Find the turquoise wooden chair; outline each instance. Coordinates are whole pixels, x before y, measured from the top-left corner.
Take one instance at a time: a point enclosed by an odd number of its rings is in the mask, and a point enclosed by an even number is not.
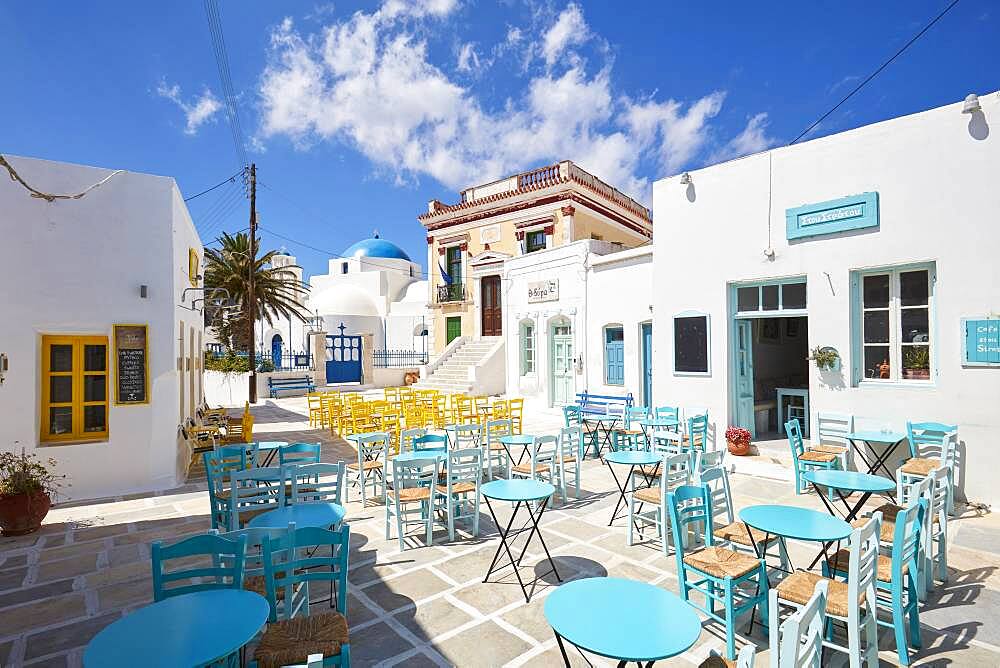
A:
[[[772,618],[769,623],[770,639],[770,668],[821,668],[824,633],[826,622],[826,605],[829,583],[821,580],[817,585],[808,603],[791,615],[779,626],[777,615],[778,607],[776,601],[772,600],[771,611]],[[772,597],[776,594],[772,589]]]
[[[450,542],[455,540],[455,520],[470,520],[472,525],[472,536],[478,536],[481,495],[480,491],[483,471],[482,451],[477,447],[449,451],[447,459],[444,480],[437,484],[435,497],[438,508],[446,515]]]
[[[653,413],[655,419],[660,420],[672,419],[676,420],[679,419],[680,413],[679,407],[673,406],[661,406],[659,407],[655,407]]]
[[[402,430],[399,440],[399,454],[413,450],[413,444],[414,440],[427,434],[427,429],[420,427],[415,427]]]
[[[558,435],[557,460],[557,470],[559,486],[561,490],[564,504],[568,501],[567,494],[567,483],[571,476],[574,480],[575,498],[580,499],[581,479],[580,463],[584,455],[584,447],[583,430],[581,426],[563,427]]]
[[[427,547],[433,544],[433,528],[434,520],[433,505],[435,486],[438,481],[439,459],[432,457],[406,461],[392,459],[392,486],[386,490],[385,516],[386,540],[390,539],[392,521],[394,517],[401,552],[405,549],[405,527],[416,524],[421,525],[425,531]]]
[[[612,430],[612,449],[617,450],[640,450],[646,448],[645,432],[639,421],[649,418],[649,412],[647,408],[642,406],[627,406],[624,412],[621,424]]]
[[[816,427],[813,431],[811,450],[836,455],[841,458],[841,470],[849,470],[854,468],[853,450],[850,445],[848,437],[854,430],[854,417],[849,414],[822,411],[817,413]]]
[[[710,493],[707,486],[684,485],[667,494],[667,505],[670,513],[680,591],[682,598],[712,619],[726,627],[726,657],[730,660],[736,659],[735,628],[737,617],[760,606],[761,620],[768,620],[768,584],[765,561],[713,544],[713,530]],[[705,546],[692,552],[685,550],[681,533],[693,529],[696,538],[702,538]],[[705,596],[705,605],[701,606],[690,599],[692,590]],[[722,604],[721,614],[716,612],[716,603]]]
[[[909,646],[918,649],[922,646],[919,622],[919,605],[917,591],[917,582],[922,571],[922,555],[921,534],[927,499],[922,497],[913,500],[910,505],[895,514],[891,556],[878,555],[876,571],[876,589],[889,592],[889,600],[880,597],[877,605],[890,613],[891,620],[878,619],[877,624],[894,629],[897,652],[901,665],[910,664]],[[850,553],[847,549],[836,552],[824,566],[824,576],[848,574]]]
[[[245,527],[246,523],[259,515],[284,505],[286,496],[282,483],[280,468],[257,468],[233,472],[230,477],[230,494],[228,531],[234,531]]]
[[[372,432],[352,435],[351,440],[355,443],[357,450],[357,460],[347,463],[348,472],[347,485],[359,487],[363,506],[367,504],[367,490],[370,485],[373,496],[385,495],[386,487],[385,471],[391,438],[389,434],[384,432]],[[348,501],[350,494],[345,494]]]
[[[218,530],[227,530],[229,526],[229,497],[228,486],[230,482],[229,478],[233,472],[247,470],[246,450],[242,447],[236,449],[235,454],[226,454],[221,447],[214,451],[202,453],[206,475],[210,504],[212,528]]]
[[[412,446],[414,452],[419,452],[423,450],[447,450],[449,447],[449,439],[447,435],[441,434],[432,434],[428,433],[413,439]]]
[[[586,446],[584,452],[584,456],[588,447],[596,453],[598,449],[598,441],[599,433],[594,425],[583,420],[582,411],[580,405],[567,405],[562,408],[564,419],[565,427],[580,426],[584,434]]]
[[[513,436],[513,424],[512,420],[505,418],[486,421],[484,428],[484,441],[483,446],[484,468],[488,477],[492,480],[494,476],[494,467],[499,467],[501,474],[509,477],[511,462],[507,450],[499,439],[505,436]]]
[[[192,536],[166,546],[160,541],[153,542],[151,546],[152,573],[154,600],[158,602],[169,597],[211,589],[242,588],[244,580],[244,565],[247,543],[245,535],[231,541],[212,533]],[[173,569],[168,568],[168,562],[175,559],[182,560],[183,565]],[[227,557],[224,563],[218,560],[222,557]]]
[[[481,424],[477,423],[467,423],[465,424],[457,424],[447,425],[445,428],[448,438],[447,449],[451,449],[480,448],[483,441],[483,428]]]
[[[656,475],[659,479],[658,485],[636,489],[635,483],[637,479],[645,482],[645,477],[653,472],[638,471],[628,483],[630,487],[628,496],[629,518],[627,544],[632,546],[634,539],[634,529],[642,540],[642,527],[652,526],[661,540],[661,548],[664,556],[668,556],[668,546],[671,539],[669,530],[670,518],[667,497],[668,493],[692,482],[690,459],[686,453],[667,454],[663,453],[660,465],[656,468]],[[652,507],[648,510],[643,507],[648,504]],[[679,548],[675,542],[675,551]]]
[[[932,422],[924,422],[916,423],[907,421],[907,440],[910,458],[899,468],[904,480],[908,484],[928,475],[936,468],[943,466],[949,469],[947,511],[949,515],[954,514],[954,497],[953,492],[958,440],[958,426]]]
[[[529,460],[511,467],[511,478],[517,477],[543,481],[558,486],[558,470],[557,457],[559,445],[559,438],[553,435],[535,436],[534,441],[528,452]]]
[[[297,665],[350,667],[350,648],[347,619],[347,583],[350,531],[349,525],[345,523],[335,530],[310,527],[298,528],[281,537],[274,538],[265,536],[263,540],[264,567],[269,602],[278,621],[268,624],[255,650],[248,667]],[[310,583],[329,582],[331,589],[331,600],[335,601],[336,611],[314,612],[310,610]],[[284,591],[285,606],[277,606],[279,591]],[[308,661],[315,654],[323,657],[320,663]]]
[[[780,620],[780,605],[798,610],[809,603],[817,585],[826,581],[828,588],[826,612],[828,624],[824,647],[848,654],[851,668],[859,667],[864,663],[871,668],[879,667],[878,655],[876,597],[876,577],[879,555],[880,513],[875,513],[864,525],[852,532],[846,558],[846,583],[806,571],[797,571],[784,578],[772,591],[770,598],[771,628]],[[847,645],[836,642],[832,632],[831,620],[846,626]],[[777,643],[772,635],[772,652]]]
[[[805,449],[798,420],[793,418],[785,423],[785,428],[792,454],[794,469],[796,494],[801,494],[808,487],[802,476],[806,472],[814,469],[827,470],[840,469],[840,458],[834,454],[814,451]],[[828,497],[833,500],[833,490],[827,490]]]
[[[289,503],[297,503],[320,502],[342,504],[343,487],[346,467],[342,461],[335,464],[329,463],[312,463],[287,465],[282,467],[282,477],[285,488],[289,490],[287,498]]]
[[[722,466],[727,449],[716,449],[718,450],[696,451],[693,464],[692,469],[695,474],[713,468]]]
[[[734,663],[724,660],[718,652],[713,649],[709,651],[709,655],[699,666],[699,668],[754,668],[757,646],[749,643],[741,648]]]
[[[288,445],[279,447],[278,451],[279,465],[317,463],[321,461],[321,443],[293,443]]]
[[[290,524],[285,528],[247,528],[216,534],[223,538],[229,540],[236,541],[243,537],[246,541],[246,553],[243,569],[243,588],[268,598],[264,567],[263,540],[265,536],[275,538],[283,536],[295,529],[295,524]],[[231,555],[217,554],[214,561],[218,565],[231,566],[232,559]],[[275,613],[278,607],[283,606],[285,600],[283,590],[276,602],[276,606],[272,607],[269,621],[276,621]]]

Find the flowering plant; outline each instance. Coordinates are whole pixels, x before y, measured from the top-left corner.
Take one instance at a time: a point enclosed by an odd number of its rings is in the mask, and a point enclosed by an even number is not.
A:
[[[738,445],[747,446],[750,444],[751,438],[751,434],[747,429],[739,427],[730,427],[726,430],[725,435],[727,441]]]
[[[52,470],[56,464],[55,460],[50,458],[44,463],[35,455],[28,455],[22,450],[20,455],[9,452],[0,453],[0,497],[41,492],[52,495],[56,494],[61,486],[65,475],[57,475]]]

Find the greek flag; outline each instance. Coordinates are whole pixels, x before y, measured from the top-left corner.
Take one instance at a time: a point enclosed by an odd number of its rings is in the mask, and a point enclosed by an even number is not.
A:
[[[446,285],[453,285],[453,278],[448,274],[443,265],[439,260],[439,268],[442,279]]]

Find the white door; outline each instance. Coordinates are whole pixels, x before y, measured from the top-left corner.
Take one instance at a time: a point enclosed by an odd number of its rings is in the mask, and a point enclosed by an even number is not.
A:
[[[555,325],[552,329],[551,374],[551,402],[553,406],[565,405],[574,401],[573,354],[573,347],[572,336],[568,325]]]
[[[747,319],[736,319],[736,338],[735,361],[736,371],[734,384],[736,395],[736,424],[747,429],[755,436],[754,403],[754,381],[752,343],[753,320]]]

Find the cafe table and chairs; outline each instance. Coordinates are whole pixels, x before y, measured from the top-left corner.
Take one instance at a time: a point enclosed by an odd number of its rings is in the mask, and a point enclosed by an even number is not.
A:
[[[528,589],[519,571],[519,566],[532,540],[536,537],[544,552],[550,567],[550,572],[540,574],[536,571],[536,580],[550,573],[554,575],[557,581],[562,582],[539,528],[539,523],[548,504],[555,491],[555,487],[551,484],[531,479],[492,480],[482,485],[481,492],[491,517],[499,532],[500,543],[484,578],[483,583],[489,582],[490,576],[508,567],[512,567],[525,598],[526,603],[531,601]],[[514,503],[513,511],[506,525],[501,524],[490,500]],[[527,537],[517,559],[513,554],[513,541],[523,533],[527,533]],[[528,520],[519,528],[513,528],[522,508],[528,515]],[[506,561],[501,561],[501,556],[506,556]]]
[[[684,452],[676,454],[661,454],[655,469],[659,485],[642,487],[642,482],[647,482],[651,480],[649,473],[633,474],[628,484],[632,487],[627,495],[628,501],[628,522],[627,545],[633,545],[635,531],[642,540],[642,527],[652,526],[661,540],[661,548],[664,556],[668,556],[668,546],[671,539],[670,527],[670,514],[667,505],[667,496],[672,490],[691,483],[690,458]],[[636,480],[640,480],[640,486],[635,486]],[[646,465],[647,470],[653,468]]]
[[[662,458],[658,453],[641,450],[612,450],[604,455],[603,461],[607,466],[618,490],[619,495],[607,526],[611,525],[623,515],[619,513],[629,508],[627,494],[635,492],[637,488],[636,481],[636,468],[641,467],[653,467],[654,471],[647,475],[640,475],[638,488],[650,488],[659,475],[659,468]],[[615,466],[621,466],[627,473],[620,479],[615,470]]]
[[[911,483],[930,474],[930,472],[941,466],[947,467],[949,478],[947,513],[954,514],[953,486],[958,442],[958,426],[932,422],[911,422],[907,421],[907,441],[910,457],[900,468],[901,479],[906,483]]]
[[[879,475],[881,471],[895,480],[893,473],[889,468],[890,459],[896,451],[906,440],[907,435],[887,428],[866,430],[855,430],[848,434],[847,438],[855,455],[860,458],[867,468],[866,472],[872,474]]]
[[[768,591],[766,560],[714,544],[711,505],[708,486],[702,485],[683,485],[668,493],[666,502],[670,518],[670,528],[673,536],[678,579],[681,597],[711,619],[724,626],[726,635],[726,657],[730,660],[736,659],[735,630],[737,618],[749,611],[752,616],[759,605],[762,619],[767,619]],[[693,546],[701,542],[702,548],[686,549],[683,535],[690,535],[692,539],[688,544]],[[692,601],[692,592],[704,598],[704,606]]]
[[[347,463],[348,473],[347,477],[348,491],[351,486],[359,487],[363,506],[367,504],[367,493],[369,486],[373,497],[384,496],[386,488],[385,471],[391,438],[389,434],[382,432],[371,432],[353,434],[347,438],[354,443],[357,450],[357,459]]]
[[[817,469],[827,470],[840,468],[841,458],[834,454],[806,450],[798,420],[794,418],[785,423],[785,432],[787,436],[792,456],[794,473],[796,494],[801,494],[807,490],[804,474],[809,471]]]
[[[649,410],[643,406],[626,406],[623,412],[621,423],[612,430],[612,450],[619,450],[625,449],[630,450],[647,449],[646,429],[639,423],[649,418]]]
[[[566,643],[593,654],[618,661],[620,666],[633,662],[650,667],[654,662],[681,655],[692,647],[701,635],[701,622],[695,609],[673,593],[654,585],[627,579],[608,577],[596,577],[569,582],[560,586],[547,597],[544,607],[545,619],[551,627],[566,666],[571,666]],[[603,614],[615,610],[627,611],[627,614]]]
[[[535,449],[536,441],[536,437],[528,434],[514,434],[499,437],[498,441],[504,448],[510,461],[517,465],[521,464],[525,456]],[[512,448],[518,449],[518,455],[515,463]]]
[[[530,449],[528,461],[516,465],[511,468],[511,478],[525,478],[547,482],[554,485],[558,484],[558,464],[557,459],[559,447],[559,438],[554,435],[543,435],[535,438],[534,446]]]
[[[891,479],[871,474],[832,469],[834,470],[812,470],[803,474],[803,478],[814,487],[820,499],[831,515],[840,516],[849,523],[855,520],[873,494],[887,495],[896,490],[896,482]],[[835,505],[827,499],[828,494],[823,494],[824,490],[833,491],[845,507],[840,513]],[[850,497],[856,493],[861,495],[852,505]]]
[[[777,536],[781,542],[791,539],[805,542],[820,543],[823,547],[808,568],[812,569],[821,558],[828,557],[829,545],[836,544],[835,552],[840,549],[840,543],[851,535],[852,527],[844,520],[824,512],[800,507],[781,505],[762,504],[749,506],[739,511],[738,517],[747,527],[747,531],[752,533],[754,528],[764,534],[764,544],[770,543],[770,536]],[[782,564],[782,570],[791,571],[793,567],[789,557],[787,567]],[[756,553],[761,559],[766,556],[762,550]]]

